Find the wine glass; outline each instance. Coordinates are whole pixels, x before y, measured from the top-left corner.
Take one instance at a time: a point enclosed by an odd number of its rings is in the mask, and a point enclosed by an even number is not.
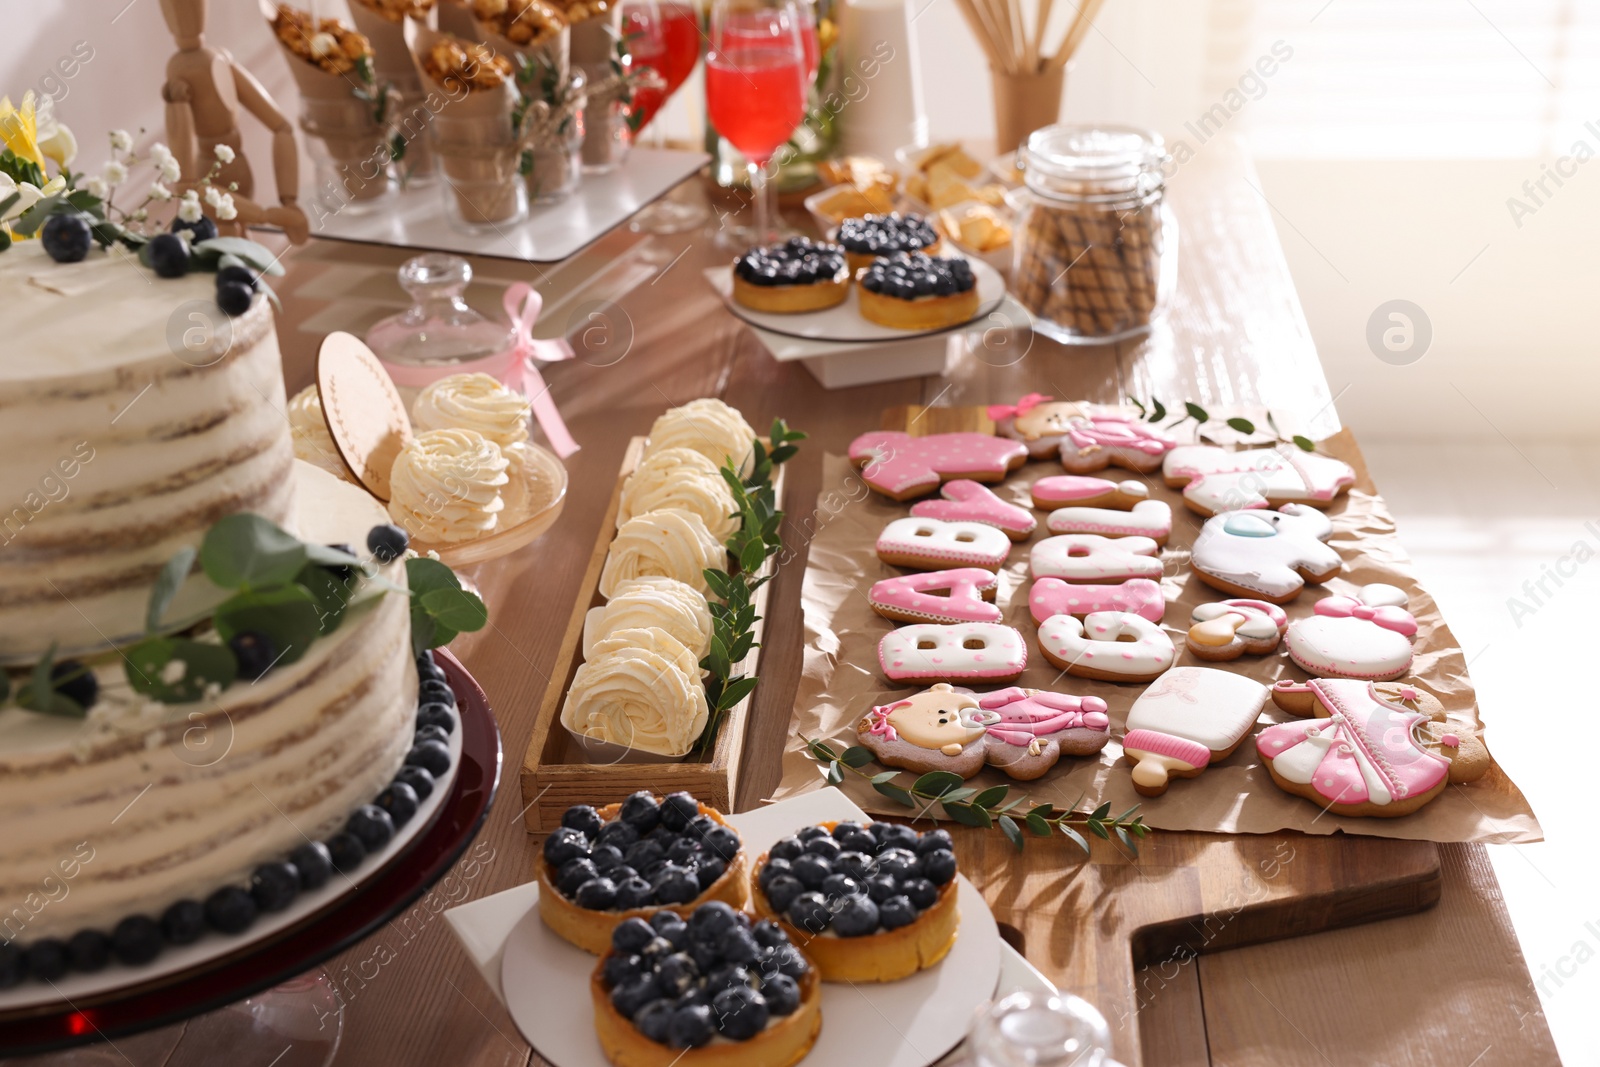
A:
[[[773,238],[771,193],[767,167],[779,147],[786,143],[804,118],[807,95],[807,63],[802,26],[807,10],[798,0],[716,0],[712,10],[706,66],[707,111],[713,127],[747,158],[755,209],[754,244],[765,244]]]
[[[687,79],[699,60],[701,36],[700,16],[693,0],[626,0],[622,5],[622,30],[635,64],[652,69],[661,78],[661,85],[636,89],[631,104],[639,132],[650,126],[661,109]],[[706,220],[706,210],[700,203],[660,200],[637,213],[631,228],[660,235],[682,232],[698,227]],[[662,124],[654,124],[656,148],[664,148],[665,140]]]

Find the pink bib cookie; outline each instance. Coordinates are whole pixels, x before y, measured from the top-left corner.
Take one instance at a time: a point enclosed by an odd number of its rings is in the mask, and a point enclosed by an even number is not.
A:
[[[1118,409],[1083,403],[1061,402],[1040,394],[1028,394],[1013,405],[993,405],[986,412],[996,423],[998,434],[1023,442],[1035,459],[1057,454],[1064,468],[1075,473],[1089,473],[1114,464],[1137,471],[1151,471],[1159,467],[1163,456],[1174,447],[1176,442]]]
[[[1140,616],[1124,612],[1096,612],[1081,620],[1068,614],[1049,617],[1039,626],[1039,645],[1044,657],[1056,667],[1076,676],[1116,682],[1148,682],[1170,669],[1176,656],[1173,642],[1161,627]]]
[[[1218,662],[1235,660],[1245,653],[1265,656],[1276,649],[1288,625],[1287,615],[1280,607],[1269,602],[1251,599],[1232,599],[1202,604],[1193,609],[1186,645],[1191,654],[1203,660]]]
[[[941,569],[954,565],[971,565],[993,570],[1002,566],[1011,548],[1012,541],[995,527],[975,522],[906,517],[894,520],[887,525],[875,545],[880,559],[893,565],[926,569]]]
[[[1289,443],[1270,448],[1234,452],[1210,445],[1181,446],[1168,453],[1163,464],[1163,477],[1169,486],[1182,489],[1186,505],[1206,517],[1227,511],[1268,507],[1291,502],[1326,506],[1355,481],[1354,469],[1340,460],[1306,452]]]
[[[990,482],[1001,481],[1009,471],[1020,466],[1027,459],[1027,450],[1020,444],[984,434],[968,432],[937,434],[919,437],[896,431],[876,431],[858,436],[848,448],[849,459],[862,466],[862,477],[871,488],[895,500],[907,500],[935,490],[943,480],[963,478]]]
[[[1335,575],[1343,565],[1339,554],[1322,542],[1332,534],[1332,523],[1323,513],[1305,505],[1287,504],[1275,511],[1238,511],[1221,513],[1207,520],[1193,546],[1190,565],[1203,582],[1235,597],[1265,600],[1280,604],[1293,600],[1308,581],[1320,583]]]
[[[897,621],[942,623],[999,622],[1003,616],[1001,609],[992,602],[999,581],[994,571],[972,567],[934,571],[877,581],[868,593],[869,603],[878,614]]]
[[[1313,675],[1373,681],[1395,680],[1408,672],[1413,659],[1412,640],[1418,629],[1415,618],[1404,608],[1405,594],[1394,586],[1380,583],[1363,587],[1356,596],[1328,596],[1316,603],[1313,616],[1297,620],[1288,626],[1287,647],[1293,661]]]
[[[1132,778],[1136,791],[1145,796],[1159,796],[1167,790],[1171,777],[1195,778],[1211,763],[1227,757],[1238,747],[1254,725],[1268,697],[1268,688],[1246,677],[1217,669],[1182,665],[1166,673],[1134,702],[1127,715],[1127,732],[1122,741],[1125,759],[1133,765]]]
[[[1131,578],[1159,579],[1164,568],[1156,555],[1160,548],[1152,538],[1139,536],[1111,538],[1090,534],[1071,534],[1050,537],[1036,543],[1031,550],[1030,561],[1031,572],[1034,578],[1055,577],[1071,582],[1100,583],[1121,581]]]
[[[1033,582],[1029,597],[1030,610],[1036,622],[1042,623],[1053,615],[1072,615],[1080,617],[1100,611],[1115,611],[1136,614],[1154,623],[1159,623],[1163,619],[1166,602],[1159,583],[1148,579],[1130,579],[1117,585],[1072,584],[1057,578],[1046,577]]]
[[[1172,513],[1169,505],[1163,501],[1145,500],[1134,505],[1130,511],[1090,507],[1066,507],[1051,512],[1047,519],[1047,528],[1053,533],[1061,534],[1084,533],[1112,537],[1142,536],[1149,537],[1162,547],[1166,544],[1172,529]]]
[[[1144,483],[1133,480],[1114,482],[1103,478],[1069,475],[1040,477],[1031,487],[1030,492],[1035,506],[1046,511],[1071,506],[1099,507],[1126,510],[1148,498],[1148,488]]]
[[[943,483],[940,492],[942,499],[920,501],[911,507],[911,516],[957,521],[977,522],[996,527],[1013,540],[1026,540],[1037,526],[1036,517],[1027,509],[1005,502],[979,482],[963,479]]]
[[[901,627],[880,639],[878,654],[881,668],[888,679],[899,684],[940,682],[1013,682],[1027,666],[1027,650],[1021,635],[1015,628],[994,623],[964,623],[952,625],[916,624]]]

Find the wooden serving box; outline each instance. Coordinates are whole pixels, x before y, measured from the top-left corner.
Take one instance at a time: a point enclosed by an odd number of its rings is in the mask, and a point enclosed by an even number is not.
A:
[[[620,801],[642,788],[661,794],[685,790],[704,803],[725,813],[731,810],[754,690],[728,712],[712,749],[707,755],[693,753],[678,763],[589,763],[560,722],[561,709],[576,671],[582,662],[582,637],[586,612],[605,603],[597,588],[614,532],[623,484],[637,467],[648,439],[636,436],[629,444],[603,520],[601,537],[585,571],[578,598],[565,631],[551,679],[542,699],[521,774],[525,826],[530,833],[543,834],[558,827],[565,809],[577,804],[603,805]],[[756,643],[747,658],[734,665],[734,675],[756,675],[770,587],[767,582],[751,596],[758,618],[752,629]],[[783,503],[784,468],[778,464],[773,475],[774,499],[780,511]]]

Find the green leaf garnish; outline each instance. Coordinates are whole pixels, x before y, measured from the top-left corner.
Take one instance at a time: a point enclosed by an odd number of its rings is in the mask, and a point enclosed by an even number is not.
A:
[[[316,599],[306,588],[297,584],[284,584],[240,593],[218,607],[212,623],[224,643],[241,633],[260,633],[269,639],[278,653],[277,666],[292,664],[302,657],[321,631],[321,616]]]
[[[125,672],[131,689],[164,703],[190,703],[200,700],[212,684],[225,689],[236,680],[237,666],[233,653],[226,646],[181,638],[149,637],[127,651]],[[181,673],[170,670],[173,663],[181,664]]]
[[[214,262],[220,262],[220,256],[224,254],[235,256],[261,273],[273,276],[281,276],[286,272],[279,260],[270,250],[255,242],[244,238],[228,236],[219,236],[195,244],[193,250],[196,255],[209,258]]]
[[[211,527],[203,539],[199,555],[201,566],[213,583],[225,589],[246,589],[252,587],[279,585],[293,581],[308,560],[307,546],[277,525],[259,515],[241,513],[224,517]]]
[[[146,633],[153,633],[161,629],[161,622],[173,599],[193,568],[197,553],[193,546],[184,546],[162,568],[152,589],[146,611],[145,626]]]

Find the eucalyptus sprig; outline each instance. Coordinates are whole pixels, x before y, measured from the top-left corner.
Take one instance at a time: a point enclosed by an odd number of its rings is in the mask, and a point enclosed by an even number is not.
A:
[[[1184,413],[1162,427],[1169,429],[1190,421],[1196,422],[1197,436],[1204,437],[1204,425],[1212,420],[1211,415],[1202,407],[1192,401],[1185,401],[1182,406]],[[1166,405],[1155,397],[1146,402],[1128,395],[1127,400],[1137,408],[1143,421],[1152,424],[1161,423],[1170,413]],[[1312,440],[1302,435],[1284,436],[1277,426],[1273,416],[1269,410],[1266,415],[1267,424],[1275,440],[1285,443],[1291,443],[1305,452],[1315,452],[1316,446]],[[1230,428],[1247,436],[1255,436],[1259,431],[1254,421],[1241,417],[1232,417],[1222,421]]]
[[[1027,834],[1046,838],[1059,831],[1087,854],[1090,843],[1073,825],[1080,825],[1097,837],[1109,841],[1113,836],[1137,857],[1136,839],[1143,839],[1150,831],[1137,813],[1138,804],[1112,819],[1108,802],[1087,813],[1058,808],[1050,803],[1031,804],[1025,793],[1008,799],[1012,787],[998,784],[981,790],[966,785],[961,777],[949,771],[933,771],[922,774],[908,787],[897,782],[902,772],[891,770],[874,773],[865,768],[875,760],[871,750],[856,745],[839,752],[825,742],[808,737],[804,739],[811,757],[824,767],[824,776],[830,784],[839,785],[847,772],[867,780],[879,793],[910,809],[938,803],[947,816],[963,825],[988,829],[998,826],[1019,852],[1025,847]]]

